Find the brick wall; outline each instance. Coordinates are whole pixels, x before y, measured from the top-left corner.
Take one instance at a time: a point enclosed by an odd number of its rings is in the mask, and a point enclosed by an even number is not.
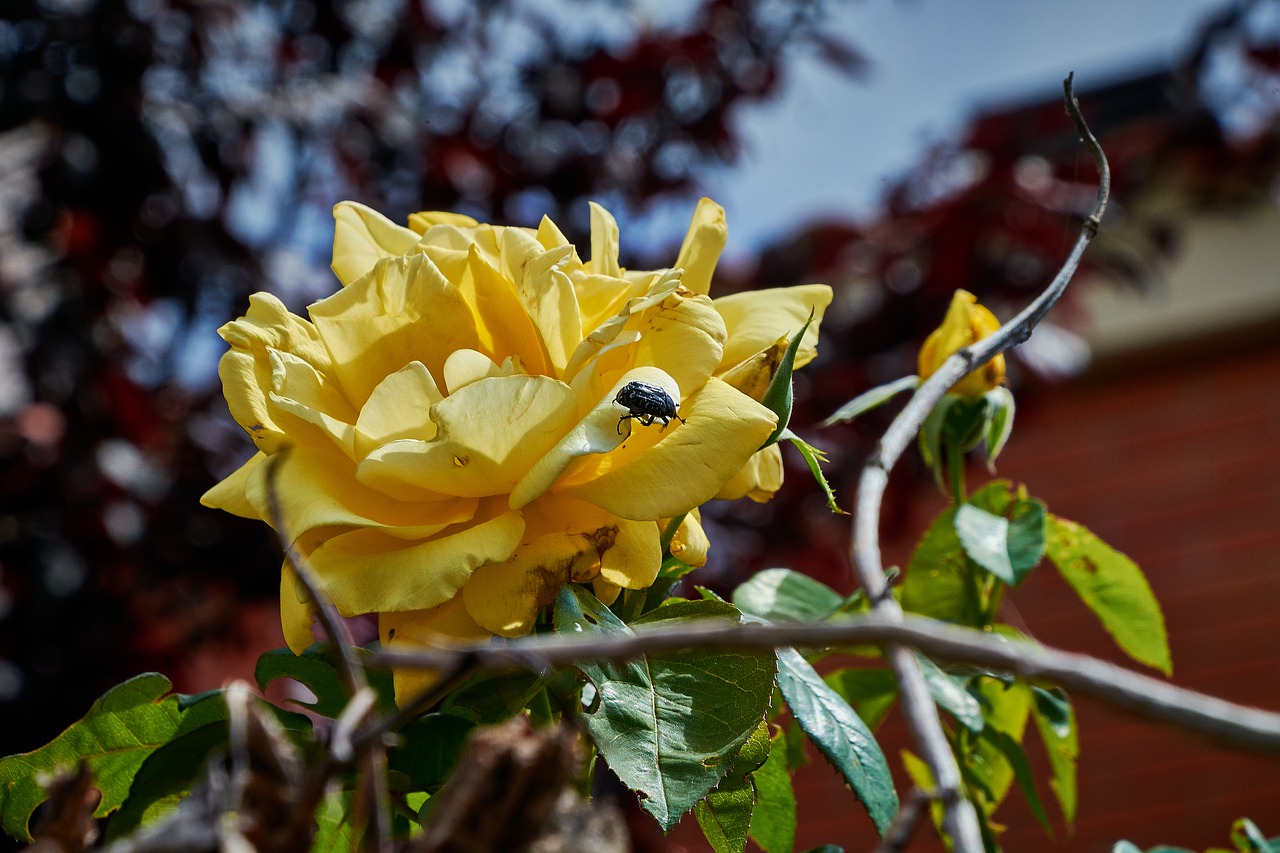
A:
[[[1280,709],[1280,393],[1280,347],[1274,345],[1208,358],[1191,367],[1185,356],[1171,366],[1079,382],[1024,397],[1013,439],[1000,461],[999,475],[1023,482],[1057,514],[1084,524],[1142,565],[1164,609],[1172,644],[1175,683],[1240,702]],[[1065,839],[1051,792],[1041,780],[1040,791],[1060,837],[1056,846],[1045,837],[1015,789],[996,818],[1009,825],[1003,841],[1005,851],[1109,851],[1115,840],[1126,837],[1144,848],[1161,842],[1198,849],[1226,845],[1231,821],[1249,815],[1269,834],[1280,834],[1280,762],[1223,750],[1178,732],[1153,726],[1089,701],[1077,700],[1081,745],[1079,813],[1075,835]],[[1027,626],[1043,643],[1125,664],[1122,654],[1046,562],[1011,597],[1004,619]],[[829,842],[857,852],[875,847],[867,818],[820,757],[797,776],[801,829],[797,850]],[[892,765],[908,739],[896,715],[879,732]],[[911,536],[918,536],[939,504],[923,494]],[[886,564],[905,561],[912,539],[886,543]],[[941,850],[930,828],[924,826],[910,850]],[[1048,779],[1034,733],[1027,743],[1039,780]],[[983,471],[973,470],[970,487],[982,482]]]

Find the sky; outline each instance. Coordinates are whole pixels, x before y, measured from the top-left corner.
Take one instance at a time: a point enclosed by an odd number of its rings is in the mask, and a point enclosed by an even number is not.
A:
[[[1182,55],[1201,20],[1224,5],[1223,0],[1072,0],[1071,4],[1036,0],[847,0],[833,5],[833,31],[851,43],[870,63],[869,75],[856,80],[810,56],[798,56],[792,64],[780,99],[738,113],[744,147],[738,164],[712,173],[707,182],[707,193],[726,207],[730,229],[728,257],[738,257],[811,219],[834,216],[866,217],[873,212],[885,184],[912,167],[929,145],[955,132],[976,109],[1027,99],[1060,96],[1062,79],[1073,70],[1078,92],[1129,74],[1169,65]],[[654,227],[683,230],[684,221]]]

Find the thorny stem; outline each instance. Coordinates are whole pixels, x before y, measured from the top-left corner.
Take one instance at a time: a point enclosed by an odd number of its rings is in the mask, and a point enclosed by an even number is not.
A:
[[[888,429],[864,467],[859,486],[851,549],[859,576],[877,614],[892,621],[902,621],[902,609],[888,591],[882,568],[878,531],[882,500],[890,471],[946,391],[977,366],[1026,340],[1064,291],[1079,264],[1083,251],[1096,234],[1110,194],[1110,173],[1103,151],[1082,117],[1072,89],[1073,74],[1064,81],[1064,104],[1081,138],[1094,156],[1101,181],[1096,201],[1073,248],[1057,275],[1036,300],[992,335],[952,355],[917,391]],[[972,804],[960,796],[961,782],[955,758],[949,747],[935,706],[913,652],[890,645],[885,651],[898,680],[903,710],[922,756],[930,768],[945,806],[944,827],[958,853],[976,853],[983,849],[977,816]]]

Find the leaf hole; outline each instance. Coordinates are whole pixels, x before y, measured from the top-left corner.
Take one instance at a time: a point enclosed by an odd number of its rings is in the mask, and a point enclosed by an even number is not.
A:
[[[720,762],[720,757],[713,755],[703,758],[700,763],[703,767],[708,769],[716,767]]]

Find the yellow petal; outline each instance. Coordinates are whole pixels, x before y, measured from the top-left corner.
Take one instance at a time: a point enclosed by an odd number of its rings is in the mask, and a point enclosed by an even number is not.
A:
[[[262,518],[245,495],[246,484],[256,468],[268,458],[265,453],[257,453],[226,478],[208,490],[200,499],[201,504],[209,508],[220,509],[242,517],[256,519]]]
[[[218,332],[232,347],[219,361],[219,374],[231,414],[253,439],[259,449],[269,453],[274,452],[289,441],[281,427],[275,422],[268,396],[272,389],[273,368],[269,354],[272,350],[292,354],[323,374],[331,369],[330,357],[314,325],[290,313],[279,299],[267,293],[251,295],[249,308],[244,316],[221,327]]]
[[[762,503],[769,501],[782,485],[784,473],[780,445],[775,444],[754,454],[750,459],[716,495],[714,499],[731,500],[747,497],[756,502]]]
[[[362,458],[377,447],[395,440],[406,438],[428,441],[436,436],[437,428],[430,416],[431,408],[444,398],[429,371],[421,362],[415,361],[385,378],[373,391],[360,412],[356,425],[357,460]]]
[[[755,400],[762,400],[783,357],[789,344],[789,339],[783,335],[773,345],[740,362],[719,375],[719,378]]]
[[[529,633],[540,610],[552,602],[563,585],[575,579],[586,580],[593,576],[598,557],[594,545],[582,536],[552,532],[522,545],[508,562],[478,567],[464,586],[462,597],[468,613],[479,625],[500,636],[515,637]]]
[[[473,218],[462,214],[438,211],[412,213],[409,218],[409,228],[419,234],[424,234],[430,229],[438,225],[448,225],[457,228],[472,228],[480,224]]]
[[[446,280],[424,254],[380,260],[372,272],[308,309],[334,361],[334,369],[352,405],[362,407],[376,386],[386,377],[414,361],[421,361],[436,378],[441,376],[446,355],[460,348],[477,348],[474,316],[456,286]]]
[[[479,566],[507,561],[518,547],[525,525],[519,513],[507,512],[424,541],[406,542],[374,529],[357,530],[330,538],[310,554],[309,562],[320,581],[322,591],[345,616],[371,612],[419,610],[435,607],[455,596]]]
[[[998,319],[987,309],[976,302],[976,297],[964,290],[956,290],[941,326],[930,334],[921,348],[918,357],[919,376],[926,380],[954,353],[994,333],[1000,326]],[[999,355],[966,376],[952,388],[952,393],[970,397],[978,397],[1002,383],[1005,373],[1005,360],[1003,355]]]
[[[710,542],[700,523],[700,511],[695,509],[685,516],[670,544],[670,554],[690,566],[701,566],[706,563]]]
[[[514,371],[502,367],[487,356],[476,350],[462,349],[450,354],[444,365],[444,376],[446,388],[451,395],[468,385],[485,378],[512,375]]]
[[[633,316],[625,329],[637,331],[641,337],[633,351],[633,363],[637,365],[651,365],[662,369],[677,382],[683,396],[690,396],[701,387],[721,363],[726,339],[725,325],[710,298],[679,289],[666,297],[661,303]]]
[[[519,480],[570,430],[577,412],[577,402],[569,386],[545,376],[511,375],[487,378],[466,386],[437,404],[431,413],[439,431],[432,441],[399,440],[372,451],[359,465],[359,481],[377,489],[394,489],[396,484],[419,485],[447,494],[477,497],[509,493]]]
[[[597,577],[591,583],[593,592],[597,599],[607,606],[611,606],[621,593],[622,587],[608,582],[601,577]]]
[[[437,496],[436,500],[408,502],[396,500],[355,481],[353,465],[335,454],[307,448],[297,448],[280,457],[276,465],[276,489],[286,533],[292,540],[318,528],[339,526],[382,529],[387,535],[399,539],[421,540],[434,535],[450,525],[468,521],[474,516],[478,502],[474,499]],[[266,465],[253,469],[245,484],[245,498],[261,518],[270,521],[272,517]]]
[[[466,611],[459,595],[440,606],[425,610],[379,614],[379,634],[383,648],[395,651],[412,651],[425,647],[436,647],[477,643],[489,639],[491,634],[472,620]],[[416,670],[398,669],[393,671],[393,683],[396,702],[403,704],[439,682],[440,674],[429,670]]]
[[[622,387],[632,381],[645,382],[665,389],[675,400],[679,400],[679,389],[672,378],[657,368],[643,367],[629,371],[616,381],[610,392],[599,398],[595,406],[553,447],[541,456],[510,493],[510,505],[514,510],[526,506],[548,490],[555,481],[577,460],[599,454],[606,454],[623,444],[630,433],[629,427],[619,421],[626,411],[612,401]]]
[[[544,251],[534,238],[515,228],[504,232],[502,246],[504,270],[515,283],[517,295],[538,332],[556,374],[561,375],[572,353],[582,339],[582,324],[575,291],[564,268],[573,258],[572,246]]]
[[[395,224],[378,212],[358,203],[345,200],[334,207],[335,230],[333,248],[332,269],[344,285],[350,284],[373,269],[376,262],[384,258],[402,255],[414,250],[420,236],[416,232]]]
[[[762,444],[776,425],[776,414],[725,383],[713,378],[681,410],[688,423],[672,426],[654,444],[616,468],[606,457],[597,464],[597,475],[585,468],[575,476],[575,482],[558,486],[561,493],[594,503],[621,517],[642,521],[678,516],[714,497]]]
[[[813,284],[744,292],[715,299],[715,306],[724,319],[728,334],[722,365],[726,370],[774,345],[780,336],[789,338],[798,332],[813,311],[814,318],[801,342],[794,364],[797,369],[812,360],[815,355],[821,319],[832,298],[831,288],[826,285]]]
[[[551,373],[550,360],[539,332],[516,291],[515,282],[502,274],[477,247],[472,247],[467,254],[459,280],[459,288],[477,318],[478,350],[491,354],[496,362],[511,357],[521,360],[529,374],[545,374]]]
[[[695,210],[689,228],[674,266],[683,270],[683,285],[694,293],[709,294],[714,272],[727,239],[727,226],[723,208],[708,198],[701,198]]]
[[[540,222],[536,233],[536,237],[540,245],[549,250],[563,246],[571,245],[570,242],[550,218],[544,215]]]
[[[614,277],[621,276],[622,270],[618,263],[619,245],[619,230],[615,219],[605,208],[594,202],[589,202],[591,223],[591,258],[588,269],[595,274]]]
[[[656,523],[614,518],[612,524],[595,534],[595,539],[600,558],[600,577],[610,583],[629,589],[643,589],[652,585],[661,566],[662,556],[660,529]]]
[[[281,577],[280,598],[282,631],[287,645],[294,654],[300,654],[315,642],[312,626],[316,610],[304,587],[298,579],[290,562],[287,558],[282,566]]]
[[[288,352],[269,351],[271,371],[271,392],[268,396],[270,415],[283,431],[291,445],[308,445],[326,448],[334,445],[349,457],[354,459],[356,414],[336,381],[316,370],[310,363]]]

